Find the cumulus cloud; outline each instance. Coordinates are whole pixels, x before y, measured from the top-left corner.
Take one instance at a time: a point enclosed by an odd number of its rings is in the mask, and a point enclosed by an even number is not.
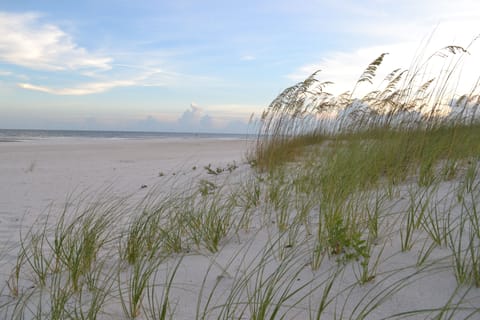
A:
[[[249,115],[242,112],[238,113],[232,113],[227,109],[222,109],[217,106],[213,109],[207,108],[209,109],[203,108],[192,102],[189,108],[182,113],[177,120],[174,126],[169,126],[177,131],[190,132],[208,132],[215,133],[213,132],[234,133],[247,133],[248,129],[248,119]]]
[[[193,102],[192,102],[189,109],[185,110],[178,120],[178,123],[182,125],[193,126],[197,126],[201,117],[202,117],[203,111],[198,105]]]
[[[10,13],[0,12],[0,51],[0,60],[9,63],[37,70],[73,70],[85,68],[90,68],[106,70],[111,68],[110,64],[113,59],[92,53],[76,44],[72,37],[55,25],[47,23],[41,22],[41,16],[35,13],[16,14]]]

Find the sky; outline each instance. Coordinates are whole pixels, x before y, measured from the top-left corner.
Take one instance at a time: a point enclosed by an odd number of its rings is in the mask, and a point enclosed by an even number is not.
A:
[[[387,0],[244,0],[240,1],[186,0],[90,0],[76,1],[54,0],[0,0],[0,129],[64,129],[252,133],[250,118],[260,114],[281,91],[320,69],[319,80],[332,81],[330,92],[338,93],[352,88],[356,80],[368,64],[383,52],[389,52],[382,67],[389,72],[395,68],[408,68],[415,54],[422,50],[436,50],[448,45],[468,46],[480,32],[480,0],[418,0],[391,1]],[[462,78],[467,84],[475,81],[480,69],[479,46],[475,41],[469,48],[471,58],[466,64]]]

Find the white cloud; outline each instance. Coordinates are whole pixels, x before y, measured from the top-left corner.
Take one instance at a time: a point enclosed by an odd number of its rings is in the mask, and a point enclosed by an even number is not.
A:
[[[252,108],[251,106],[241,105],[230,105],[228,104],[205,107],[199,107],[196,103],[192,102],[189,109],[185,110],[178,118],[176,122],[176,130],[183,131],[223,132],[231,132],[246,133],[249,126],[249,121],[251,114],[248,113],[246,109]],[[258,111],[261,109],[254,108]]]
[[[110,69],[111,58],[95,54],[89,53],[86,49],[79,46],[75,43],[71,36],[55,25],[41,22],[40,15],[34,13],[16,14],[0,12],[0,60],[9,63],[37,70],[73,70],[85,68],[104,69],[102,70]]]
[[[122,87],[131,86],[136,84],[136,82],[131,80],[117,80],[119,81],[97,82],[89,83],[70,88],[53,88],[44,86],[40,86],[27,83],[19,83],[18,86],[24,89],[36,91],[57,95],[85,95],[104,92],[113,88],[118,87]]]
[[[178,123],[182,125],[195,127],[198,126],[201,120],[204,116],[209,116],[205,114],[204,113],[203,109],[199,107],[196,103],[192,102],[190,106],[190,109],[185,110],[179,118]]]
[[[42,92],[57,95],[87,95],[100,93],[119,87],[142,86],[162,86],[171,81],[172,76],[168,73],[165,73],[160,70],[156,69],[136,75],[136,74],[117,76],[117,80],[110,80],[104,76],[101,80],[81,84],[71,87],[64,88],[41,86],[43,85],[37,85],[30,83],[18,83],[17,86],[23,89]]]
[[[14,76],[22,81],[16,85],[22,89],[42,92],[55,95],[86,95],[100,93],[119,87],[144,86],[174,86],[191,87],[200,84],[204,86],[219,86],[224,85],[223,81],[210,77],[180,73],[166,70],[161,66],[168,65],[165,61],[157,59],[157,55],[164,56],[159,52],[149,53],[147,60],[145,52],[131,52],[125,53],[111,52],[107,55],[92,52],[76,43],[73,37],[57,25],[45,21],[45,17],[38,13],[14,13],[0,12],[0,63],[4,63],[24,67],[32,70],[52,72],[62,71],[69,76],[69,81],[83,80],[67,86],[53,74],[49,78],[49,85],[43,82],[44,78],[36,77],[36,73],[31,73],[28,78],[8,72],[0,71],[0,76]],[[246,60],[254,58],[251,56],[245,56]]]
[[[387,73],[397,68],[408,68],[413,56],[411,49],[416,46],[411,43],[400,43],[402,44],[379,46],[375,46],[358,49],[350,52],[333,52],[315,63],[304,65],[299,68],[287,76],[294,81],[301,81],[317,70],[322,70],[318,75],[319,80],[324,81],[330,81],[334,84],[326,91],[336,94],[352,89],[355,83],[365,68],[370,63],[382,53],[390,53],[385,58],[379,71],[383,71]]]
[[[465,47],[480,33],[478,21],[480,21],[480,1],[460,0],[459,2],[426,0],[419,3],[410,1],[403,2],[399,5],[388,7],[388,2],[379,3],[368,1],[362,4],[373,12],[379,12],[383,9],[390,10],[390,14],[377,15],[371,19],[355,20],[349,25],[342,26],[344,31],[369,40],[377,45],[358,46],[342,51],[324,53],[319,59],[300,66],[287,75],[290,80],[301,81],[317,70],[322,70],[319,75],[319,80],[335,82],[333,86],[329,87],[329,92],[336,94],[352,89],[356,81],[368,64],[381,54],[385,52],[390,53],[386,57],[378,74],[379,78],[397,68],[410,68],[414,58],[426,58],[436,51],[448,45],[457,45]],[[459,90],[469,90],[469,86],[473,85],[476,80],[480,66],[480,38],[468,49],[472,56],[466,56],[463,65],[462,75],[459,81]],[[431,61],[430,67],[440,70],[445,60]],[[347,1],[344,5],[356,7],[355,3]]]
[[[216,79],[199,76],[195,76],[167,71],[155,66],[130,65],[112,64],[112,69],[106,72],[99,74],[92,72],[82,70],[78,73],[84,77],[92,78],[92,82],[81,83],[70,87],[50,86],[41,85],[28,82],[17,83],[17,86],[23,89],[37,91],[57,95],[87,95],[105,92],[118,87],[131,87],[135,86],[148,87],[179,86],[197,85],[199,83],[219,86],[222,83]],[[24,77],[16,76],[24,81],[26,80]]]

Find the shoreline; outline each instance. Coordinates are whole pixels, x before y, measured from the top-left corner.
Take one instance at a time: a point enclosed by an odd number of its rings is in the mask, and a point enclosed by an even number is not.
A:
[[[84,138],[95,139],[99,138],[104,139],[131,139],[135,140],[148,139],[166,139],[170,138],[181,139],[233,139],[248,140],[256,138],[256,134],[241,133],[221,133],[199,132],[168,132],[146,131],[122,131],[100,130],[67,130],[17,129],[0,129],[0,143],[2,139],[9,140],[23,140],[59,138]]]

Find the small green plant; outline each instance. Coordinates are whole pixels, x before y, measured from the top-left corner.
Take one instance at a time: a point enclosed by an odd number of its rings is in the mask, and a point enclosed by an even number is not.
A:
[[[234,160],[232,163],[227,163],[226,170],[230,173],[231,173],[237,169],[238,167],[238,166]]]
[[[433,202],[432,206],[428,207],[426,213],[423,218],[420,222],[422,229],[429,235],[431,240],[438,246],[446,245],[447,241],[448,233],[450,232],[449,219],[449,215],[452,209],[448,203],[445,203],[445,200],[438,200]]]
[[[384,246],[382,248],[379,252],[374,260],[372,260],[373,240],[373,236],[368,236],[366,240],[357,241],[353,247],[355,256],[358,264],[360,272],[358,273],[357,278],[360,284],[364,284],[369,282],[375,279],[376,275],[376,271],[380,262],[380,259],[383,252]]]
[[[25,262],[25,253],[22,249],[17,256],[16,261],[16,262],[10,275],[7,281],[7,286],[9,290],[10,294],[13,298],[19,298],[20,294],[20,289],[19,282],[22,269]]]
[[[213,169],[211,164],[206,165],[208,166],[204,166],[205,171],[206,169],[207,174],[214,175],[218,175],[225,171],[225,169],[218,167],[215,169]]]
[[[380,228],[380,221],[381,215],[382,205],[385,200],[385,195],[380,194],[379,192],[375,192],[373,202],[373,204],[369,203],[365,203],[365,207],[367,222],[367,227],[369,234],[374,242],[379,236]]]
[[[318,270],[320,267],[326,254],[328,249],[326,243],[325,236],[324,225],[321,220],[318,224],[316,233],[311,250],[311,266],[312,270]]]
[[[123,256],[126,261],[131,265],[135,264],[138,260],[143,258],[147,254],[148,248],[148,242],[153,242],[155,238],[155,234],[149,234],[148,229],[151,224],[156,223],[147,212],[143,212],[142,214],[134,219],[131,224],[126,237],[126,243],[121,251],[123,251]]]
[[[338,212],[332,214],[332,216],[327,219],[325,223],[326,233],[326,243],[328,246],[329,254],[334,255],[342,255],[338,258],[347,261],[357,258],[363,254],[367,255],[364,251],[366,242],[362,238],[362,233],[354,228],[354,226],[349,224]]]
[[[146,292],[146,296],[147,302],[148,307],[144,307],[144,312],[146,319],[159,320],[174,319],[174,311],[171,306],[170,293],[176,273],[182,262],[182,257],[176,263],[172,271],[166,274],[166,278],[161,295],[158,297],[157,291],[160,286],[157,284],[158,270],[155,273],[153,277],[153,283],[150,284]]]
[[[477,185],[475,185],[476,177],[478,177],[478,160],[473,160],[475,161],[470,161],[465,174],[464,183],[464,187],[466,192],[472,192],[476,189],[474,188],[480,184],[477,181]]]
[[[430,240],[432,239],[427,238],[424,242],[421,249],[419,250],[416,265],[418,267],[424,266],[426,262],[436,247],[438,245],[433,241]]]
[[[412,247],[414,243],[415,220],[414,212],[415,211],[408,211],[405,219],[401,227],[400,228],[401,246],[401,250],[404,251],[409,251]]]
[[[444,165],[442,171],[442,175],[443,179],[448,181],[453,179],[457,175],[458,169],[457,159],[448,159]]]
[[[25,238],[20,241],[20,246],[21,246],[19,255],[23,257],[21,260],[23,259],[33,273],[35,277],[33,281],[42,288],[46,285],[47,278],[51,271],[52,262],[52,258],[48,251],[48,247],[46,231],[45,226],[38,231],[30,230]]]
[[[261,197],[261,183],[258,178],[250,178],[244,183],[240,185],[238,193],[236,196],[239,198],[240,205],[247,210],[255,208],[260,205]]]
[[[51,278],[51,283],[49,286],[49,296],[50,306],[49,319],[56,320],[61,320],[66,318],[68,314],[67,304],[72,297],[72,293],[69,288],[65,288],[62,284],[62,278],[60,273],[54,273]]]
[[[203,179],[199,181],[199,191],[201,195],[205,197],[206,196],[214,193],[214,192],[218,187],[213,182]]]
[[[425,218],[430,204],[432,194],[436,191],[436,186],[430,188],[416,189],[415,186],[409,189],[409,203],[405,217],[403,221],[403,225],[400,230],[401,242],[401,247],[402,251],[407,251],[411,249],[414,243],[415,231],[418,230]]]
[[[470,246],[465,244],[464,235],[466,228],[466,223],[467,223],[465,219],[461,219],[459,224],[455,233],[450,231],[448,239],[448,245],[452,252],[453,263],[453,267],[456,279],[459,284],[465,284],[470,278],[468,253],[469,255],[468,247]],[[474,244],[470,242],[470,245]]]
[[[223,201],[220,191],[211,197],[192,197],[187,207],[183,209],[181,214],[183,217],[185,231],[189,238],[199,248],[202,246],[211,252],[218,252],[220,243],[224,239],[233,228],[232,219],[233,216],[234,202],[230,201]]]
[[[120,301],[125,315],[130,319],[135,319],[140,316],[143,306],[144,298],[148,291],[149,287],[149,283],[152,277],[155,273],[162,260],[158,259],[154,260],[143,257],[140,259],[136,260],[134,264],[129,267],[128,273],[126,281],[126,286],[124,286],[123,280],[123,276],[121,272],[118,273],[118,286]]]
[[[76,293],[82,286],[83,277],[94,267],[99,252],[104,246],[108,240],[110,231],[109,226],[114,210],[118,209],[115,204],[113,208],[103,207],[107,210],[98,214],[98,208],[96,203],[93,208],[90,208],[76,218],[62,230],[60,225],[57,230],[52,247],[56,253],[57,260],[68,271],[70,283]]]
[[[419,173],[419,180],[418,182],[420,186],[422,186],[426,187],[430,186],[434,183],[435,179],[435,173],[434,164],[430,161],[426,160],[428,161],[423,162],[420,164]]]

